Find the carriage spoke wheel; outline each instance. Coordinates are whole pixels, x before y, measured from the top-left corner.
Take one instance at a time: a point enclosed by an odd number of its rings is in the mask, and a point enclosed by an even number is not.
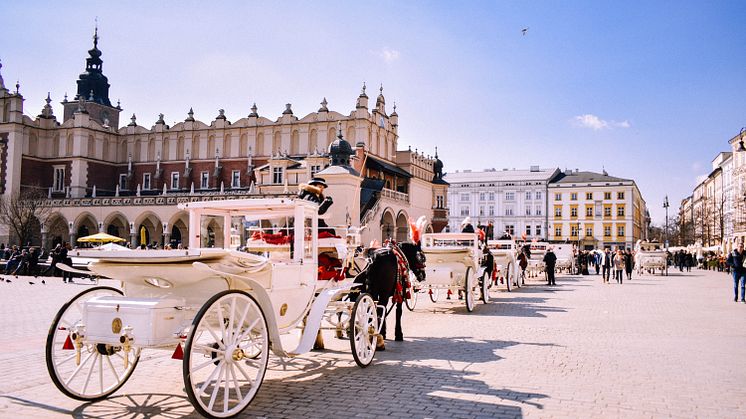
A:
[[[489,288],[490,274],[486,272],[482,275],[482,276],[480,280],[481,290],[481,299],[485,304],[490,302],[489,301],[490,297],[489,296]]]
[[[414,283],[417,279],[412,275],[409,280],[409,285],[408,290],[410,297],[404,300],[406,306],[410,311],[414,311],[417,301],[418,295],[418,290],[415,290]]]
[[[468,312],[473,312],[475,303],[475,298],[474,294],[475,292],[473,283],[474,279],[472,274],[471,267],[468,267],[465,275],[464,288],[464,297],[466,308]]]
[[[376,305],[369,293],[361,293],[354,305],[351,313],[349,338],[353,357],[358,366],[365,368],[371,363],[376,350],[376,338],[378,331],[378,321]]]
[[[269,339],[267,321],[260,306],[253,297],[243,291],[229,290],[215,295],[202,306],[192,323],[192,330],[187,339],[184,353],[183,370],[183,377],[188,398],[197,411],[204,416],[212,418],[224,418],[236,416],[247,407],[256,395],[263,381],[269,357]]]
[[[513,282],[515,279],[515,275],[513,271],[513,267],[512,263],[508,263],[507,265],[507,269],[505,275],[505,279],[507,290],[509,293],[511,291],[511,287]]]
[[[82,325],[84,302],[94,297],[123,295],[122,291],[109,287],[94,287],[79,294],[61,307],[50,327],[46,343],[46,362],[48,371],[53,382],[60,391],[69,397],[79,400],[90,401],[102,399],[118,390],[132,374],[139,360],[140,348],[134,348],[126,354],[120,346],[115,346],[82,340],[79,359],[75,347],[76,343],[73,334],[78,326]]]
[[[438,288],[429,288],[429,292],[428,290],[430,300],[434,303],[437,302],[438,298],[439,290]]]

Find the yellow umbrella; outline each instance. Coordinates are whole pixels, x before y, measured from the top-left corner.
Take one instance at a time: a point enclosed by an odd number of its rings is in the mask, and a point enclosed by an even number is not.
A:
[[[125,239],[104,233],[98,233],[96,234],[87,236],[77,239],[77,242],[86,243],[102,243],[119,242],[123,242],[127,240]]]
[[[141,226],[140,231],[140,244],[143,245],[147,245],[147,238],[146,236],[147,232],[144,226]]]

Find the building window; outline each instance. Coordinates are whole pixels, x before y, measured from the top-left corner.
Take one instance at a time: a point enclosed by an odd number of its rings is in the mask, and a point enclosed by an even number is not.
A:
[[[554,213],[554,214],[556,218],[561,218],[562,216],[562,207],[560,206],[555,206]]]
[[[587,192],[586,195],[586,200],[593,200],[593,193],[591,192]]]
[[[495,196],[494,192],[490,192],[488,196],[489,196],[489,201],[493,201],[495,200]]]
[[[525,198],[526,200],[530,200],[532,199],[532,195],[531,191],[526,191],[525,194]]]
[[[209,186],[209,172],[205,171],[204,170],[201,174],[200,188],[203,189],[207,189]]]
[[[240,188],[241,185],[240,180],[240,170],[233,170],[232,173],[231,187],[234,188]]]
[[[179,188],[179,172],[171,172],[171,189],[174,190],[178,190]]]
[[[535,215],[540,216],[542,215],[542,207],[540,206],[536,206],[535,209]]]
[[[592,226],[590,227],[586,227],[586,237],[593,237],[593,228]]]
[[[623,226],[618,226],[617,236],[621,237],[625,236],[625,226],[621,225]]]
[[[622,205],[618,205],[617,208],[617,216],[622,217],[626,216],[625,215],[625,207]]]
[[[622,200],[625,199],[625,193],[623,192],[618,192],[617,194],[617,198],[618,200]]]
[[[510,235],[513,236],[515,232],[514,227],[514,225],[505,225],[505,232]]]
[[[479,216],[483,216],[485,215],[484,212],[484,206],[480,206],[479,209]]]
[[[555,236],[556,238],[560,238],[562,235],[562,226],[555,226]]]
[[[494,206],[490,205],[488,208],[488,215],[490,216],[494,216]]]
[[[462,195],[461,193],[460,200],[463,202],[467,202],[471,199],[469,199],[469,194],[467,193],[463,193]]]
[[[529,205],[528,204],[525,208],[525,215],[530,216],[531,214],[531,206]]]
[[[505,215],[508,216],[512,216],[514,215],[513,208],[511,207],[506,207],[505,211]]]
[[[611,237],[612,235],[611,230],[611,226],[607,225],[605,225],[604,228],[604,237]]]
[[[536,225],[535,228],[536,232],[536,236],[541,236],[542,232],[541,225]]]
[[[127,188],[127,175],[125,174],[120,174],[119,177],[119,186],[120,190],[126,190]]]
[[[469,216],[469,207],[463,206],[460,209],[460,215],[463,216]]]
[[[593,208],[592,206],[588,206],[587,208],[586,206],[586,217],[591,218],[593,217]]]
[[[540,191],[536,191],[535,194],[535,199],[537,200],[541,200],[542,198],[542,192]]]
[[[283,182],[283,175],[284,171],[282,167],[274,167],[273,170],[273,184],[282,184]]]
[[[571,218],[577,218],[577,207],[571,207],[571,215],[570,213]]]
[[[150,190],[151,188],[151,174],[149,173],[144,173],[143,176],[143,190]]]
[[[572,226],[571,227],[571,237],[578,237],[579,229],[579,227],[575,225],[574,225]]]
[[[314,177],[316,173],[320,172],[321,170],[321,166],[319,165],[312,165],[310,168],[311,173],[311,177]]]
[[[604,209],[604,217],[607,218],[611,217],[611,210],[612,210],[610,206],[605,206]]]
[[[560,193],[555,193],[554,198],[555,201],[561,201],[562,199],[562,194]]]
[[[507,192],[506,191],[505,196],[506,201],[514,201],[515,199],[515,193],[513,192]]]
[[[480,192],[479,195],[479,199],[480,201],[484,201],[486,196],[484,192]]]
[[[577,193],[574,192],[570,194],[570,200],[575,201],[577,200]]]
[[[604,192],[604,199],[606,200],[610,200],[611,198],[611,192]]]
[[[53,183],[53,192],[63,192],[65,189],[65,166],[54,166]]]
[[[526,237],[531,236],[531,232],[532,230],[530,225],[527,225],[525,231]]]
[[[443,196],[439,196],[436,196],[436,208],[440,209],[444,208],[444,203]]]

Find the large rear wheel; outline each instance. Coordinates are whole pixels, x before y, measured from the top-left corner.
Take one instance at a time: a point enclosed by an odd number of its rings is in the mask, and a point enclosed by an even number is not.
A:
[[[134,348],[129,352],[124,352],[120,346],[85,341],[85,329],[83,324],[84,310],[84,303],[94,297],[111,296],[121,296],[124,292],[111,287],[94,287],[83,292],[74,297],[59,310],[49,330],[46,345],[46,365],[52,381],[60,391],[69,397],[79,400],[92,401],[103,399],[118,390],[132,374],[139,360],[140,348]],[[80,350],[75,349],[80,344]]]
[[[485,272],[482,276],[480,280],[481,299],[485,304],[489,303],[489,285],[490,277],[489,273]]]
[[[204,416],[211,418],[226,418],[238,415],[248,406],[256,395],[263,381],[269,357],[269,339],[268,328],[265,316],[261,308],[254,298],[245,292],[236,290],[227,290],[217,294],[205,303],[194,318],[191,331],[186,342],[183,365],[183,377],[188,398],[197,411]]]
[[[352,309],[350,323],[350,331],[349,336],[352,354],[355,361],[360,368],[365,368],[372,362],[376,349],[376,338],[378,331],[378,325],[377,308],[375,303],[369,293],[361,293]]]

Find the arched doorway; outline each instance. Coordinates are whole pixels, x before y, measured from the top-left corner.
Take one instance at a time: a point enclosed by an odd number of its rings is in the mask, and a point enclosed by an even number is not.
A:
[[[162,245],[163,227],[160,219],[154,214],[149,212],[139,216],[135,223],[136,229],[135,246],[139,247],[143,245],[148,246],[157,247]]]
[[[121,213],[115,213],[110,215],[105,222],[106,228],[106,233],[111,235],[125,239],[128,239],[129,235],[129,225],[126,219]]]
[[[407,220],[408,220],[407,214],[402,210],[398,215],[396,221],[396,234],[395,239],[399,242],[403,242],[408,240],[408,224]]]
[[[74,240],[97,233],[98,231],[97,223],[95,219],[90,213],[85,213],[80,215],[76,221],[74,229],[76,235]],[[77,243],[70,243],[73,247],[77,247]]]
[[[47,249],[52,249],[57,245],[69,241],[69,229],[68,222],[61,214],[53,214],[47,221],[47,227],[46,242],[41,245]]]
[[[381,221],[381,242],[394,237],[396,232],[395,229],[394,215],[390,210],[386,210],[383,214]]]
[[[175,249],[180,244],[185,247],[188,245],[188,213],[181,211],[175,214],[169,219],[168,226],[171,226],[168,230],[170,233],[168,239],[168,243]]]

